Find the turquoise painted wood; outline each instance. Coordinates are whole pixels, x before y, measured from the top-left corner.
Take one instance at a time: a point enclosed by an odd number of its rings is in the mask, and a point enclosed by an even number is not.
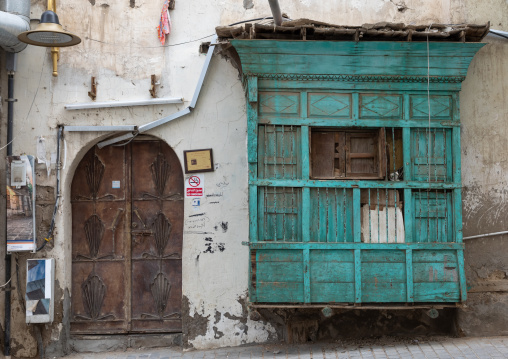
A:
[[[465,301],[467,296],[462,237],[460,158],[460,126],[458,92],[473,56],[485,44],[471,43],[431,43],[429,54],[425,43],[231,40],[241,59],[246,88],[248,129],[250,240],[250,300],[259,303],[440,303]],[[384,142],[388,153],[387,168],[381,179],[315,179],[310,172],[311,161],[319,161],[312,152],[312,131],[317,128],[321,131],[333,130],[347,135],[351,131],[373,130],[386,135],[378,138],[380,151]],[[333,156],[339,160],[343,154],[340,139],[336,136]],[[390,180],[390,173],[401,167],[405,170],[401,181]],[[430,72],[427,74],[427,55],[430,60]],[[355,150],[361,157],[370,155]]]

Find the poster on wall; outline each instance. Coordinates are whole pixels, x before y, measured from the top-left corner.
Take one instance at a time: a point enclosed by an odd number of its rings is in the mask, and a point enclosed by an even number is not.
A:
[[[6,202],[7,224],[7,252],[28,251],[36,251],[35,230],[35,189],[34,160],[33,156],[25,156],[8,156],[6,163]]]
[[[54,303],[53,299],[54,295],[54,275],[55,263],[54,259],[29,259],[27,262],[27,279],[25,301],[26,299],[26,323],[49,323],[53,321],[54,317]]]

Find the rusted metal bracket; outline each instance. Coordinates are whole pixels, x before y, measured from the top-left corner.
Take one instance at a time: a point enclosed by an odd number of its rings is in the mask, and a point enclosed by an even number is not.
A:
[[[151,77],[151,84],[149,92],[153,98],[156,98],[156,89],[155,87],[157,83],[155,74],[152,74]]]
[[[95,101],[97,94],[97,84],[95,80],[95,77],[91,77],[91,91],[88,92],[88,96],[93,100]]]

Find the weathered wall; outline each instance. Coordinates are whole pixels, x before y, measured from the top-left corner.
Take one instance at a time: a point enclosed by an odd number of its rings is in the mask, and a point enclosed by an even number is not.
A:
[[[506,219],[507,201],[507,182],[508,164],[507,159],[508,147],[506,119],[508,118],[508,108],[506,100],[508,65],[506,61],[508,54],[508,44],[506,40],[492,35],[484,39],[489,43],[473,60],[461,94],[462,152],[464,236],[472,236],[508,230]],[[489,237],[466,240],[465,264],[469,290],[467,308],[459,312],[458,321],[460,332],[465,335],[508,335],[508,261],[505,255],[508,245],[506,234]],[[490,20],[493,28],[508,31],[507,3],[503,1],[493,2],[492,7],[495,11],[484,8],[476,2],[468,1],[466,8],[466,20],[471,22]]]
[[[248,0],[176,1],[176,9],[172,12],[173,30],[167,47],[161,47],[155,33],[162,1],[136,0],[133,7],[126,1],[96,0],[67,0],[58,2],[57,12],[65,28],[81,36],[83,43],[75,47],[61,49],[58,78],[52,78],[49,50],[30,46],[20,54],[16,79],[15,132],[14,153],[36,154],[37,135],[46,137],[48,155],[56,150],[57,125],[90,125],[143,124],[173,113],[188,106],[205,57],[198,53],[199,39],[214,33],[214,26],[271,15],[266,0]],[[199,211],[194,211],[188,198],[185,203],[185,225],[183,258],[184,340],[190,347],[207,348],[273,340],[281,337],[280,325],[274,320],[271,324],[249,320],[246,305],[248,249],[240,244],[248,238],[245,100],[237,72],[225,60],[214,57],[196,110],[190,115],[153,130],[149,133],[165,140],[182,160],[183,150],[213,147],[216,171],[205,175],[205,197]],[[507,70],[507,42],[488,37],[487,41],[493,43],[481,51],[472,64],[462,94],[464,201],[465,235],[504,230],[504,207],[507,142],[503,123],[506,113],[503,77]],[[507,5],[505,1],[441,0],[423,1],[409,0],[323,0],[280,0],[281,9],[292,18],[304,17],[329,22],[355,25],[370,22],[386,21],[424,24],[429,23],[492,22],[494,28],[506,30]],[[56,258],[57,300],[55,323],[42,329],[42,338],[56,356],[72,348],[68,342],[68,294],[71,290],[71,246],[70,185],[76,166],[89,148],[108,135],[104,133],[66,133],[67,157],[62,176],[62,194],[53,243],[36,256]],[[503,238],[467,242],[468,280],[505,280],[507,263],[501,255],[506,244]],[[160,81],[157,91],[159,97],[185,97],[186,104],[103,110],[66,111],[63,104],[89,101],[90,77],[95,76],[98,83],[98,101],[141,99],[149,98],[150,74],[155,74]],[[505,293],[487,293],[471,294],[471,310],[460,315],[459,322],[464,333],[472,335],[484,334],[482,326],[467,324],[470,317],[477,322],[490,318],[499,310],[506,312]],[[25,324],[22,303],[13,292],[13,355],[34,357],[37,353],[35,336]],[[38,208],[39,232],[46,229],[55,177],[54,167],[49,178],[44,167],[38,166],[37,184],[48,191]],[[32,1],[32,18],[40,17],[46,1]],[[492,334],[508,329],[508,323],[499,318],[492,327]],[[27,254],[20,257],[20,281],[24,280],[24,260]],[[1,82],[2,98],[6,95],[5,77],[2,69]],[[2,114],[2,145],[5,141],[5,110]],[[189,217],[198,213],[205,213],[198,217]]]

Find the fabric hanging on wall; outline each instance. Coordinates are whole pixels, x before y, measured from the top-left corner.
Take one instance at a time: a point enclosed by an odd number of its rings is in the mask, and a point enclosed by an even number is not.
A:
[[[162,10],[159,24],[157,27],[158,37],[161,43],[161,46],[165,44],[166,35],[169,35],[171,32],[171,21],[168,9],[169,5],[169,0],[164,0],[164,2]]]

